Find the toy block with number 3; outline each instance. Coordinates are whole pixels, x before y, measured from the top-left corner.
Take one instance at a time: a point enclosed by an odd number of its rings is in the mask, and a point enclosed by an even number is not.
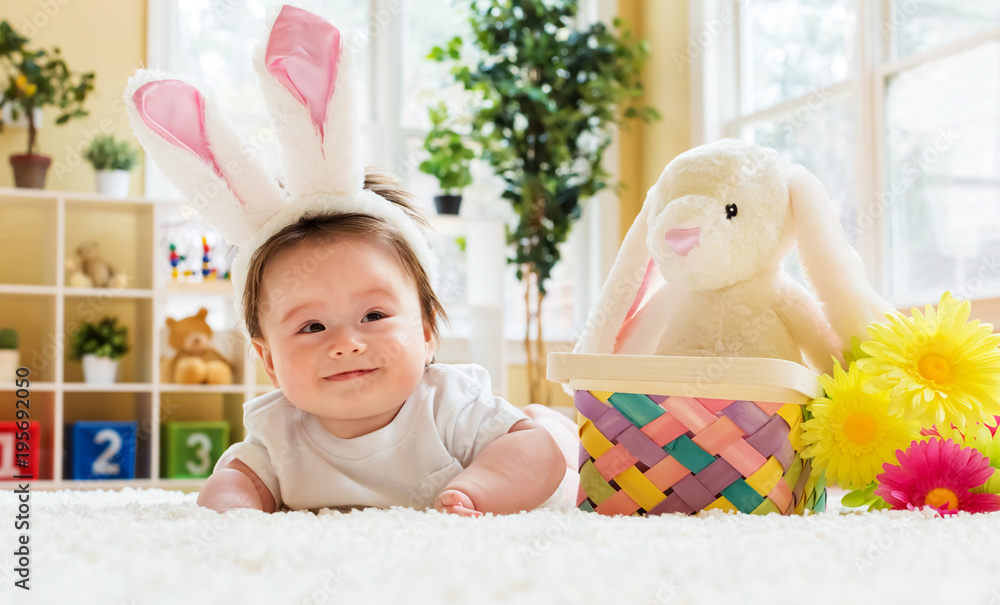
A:
[[[71,480],[116,479],[135,479],[137,421],[76,421],[67,433],[69,438],[67,448],[70,458],[69,467]]]
[[[14,480],[15,476],[38,478],[38,462],[41,454],[40,431],[40,423],[32,421],[5,421],[0,423],[0,480]]]
[[[205,478],[211,475],[214,465],[228,446],[229,436],[229,423],[225,421],[202,421],[200,422],[170,422],[163,425],[161,431],[161,476],[167,478]]]

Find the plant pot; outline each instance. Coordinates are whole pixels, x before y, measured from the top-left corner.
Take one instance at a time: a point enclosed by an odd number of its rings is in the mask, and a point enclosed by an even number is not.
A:
[[[124,198],[128,197],[129,190],[130,174],[128,170],[96,170],[96,189],[99,194],[115,198]]]
[[[11,383],[16,381],[16,371],[20,364],[19,351],[16,349],[0,349],[0,383]]]
[[[86,384],[98,384],[102,385],[115,384],[118,366],[118,361],[105,357],[101,357],[91,354],[85,354],[82,358],[84,376]]]
[[[51,163],[51,157],[34,154],[19,154],[10,156],[10,162],[13,168],[15,184],[17,188],[29,188],[44,189],[45,185],[47,170]]]
[[[455,215],[459,214],[460,205],[462,200],[462,195],[440,195],[434,197],[435,204],[438,214],[442,214]]]

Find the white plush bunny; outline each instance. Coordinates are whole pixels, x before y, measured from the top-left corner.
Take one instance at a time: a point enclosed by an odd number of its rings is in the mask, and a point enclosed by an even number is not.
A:
[[[789,164],[774,151],[746,141],[725,139],[687,151],[671,162],[648,194],[641,211],[631,227],[574,352],[688,356],[780,358],[806,364],[816,371],[829,372],[853,334],[861,337],[868,323],[881,317],[890,306],[867,283],[861,259],[850,246],[821,183],[803,167]],[[797,243],[801,266],[822,304],[782,269],[782,261]]]
[[[140,142],[170,180],[209,223],[216,227],[226,240],[239,248],[232,269],[235,308],[241,309],[246,272],[253,252],[280,230],[308,213],[357,212],[380,217],[400,229],[434,284],[437,261],[418,225],[397,205],[364,188],[356,50],[346,44],[337,28],[314,12],[323,6],[317,4],[308,11],[291,5],[282,6],[269,17],[268,37],[255,53],[254,64],[282,153],[283,170],[279,179],[260,165],[211,96],[181,77],[140,69],[129,81],[125,94],[131,126]]]

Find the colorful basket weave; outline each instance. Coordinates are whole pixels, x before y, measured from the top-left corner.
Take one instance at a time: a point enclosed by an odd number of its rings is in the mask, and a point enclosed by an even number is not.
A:
[[[823,478],[812,476],[808,461],[798,456],[804,405],[773,402],[576,389],[574,398],[579,414],[580,454],[580,489],[577,502],[581,509],[609,515],[654,515],[679,512],[689,514],[712,509],[758,514],[798,514],[825,509],[826,492]],[[683,392],[676,383],[665,383],[656,390]]]

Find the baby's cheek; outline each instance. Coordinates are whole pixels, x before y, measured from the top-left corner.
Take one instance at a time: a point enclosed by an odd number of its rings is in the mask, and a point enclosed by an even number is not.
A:
[[[422,338],[419,339],[412,335],[404,335],[397,339],[393,346],[394,357],[393,362],[397,369],[398,382],[400,387],[405,387],[409,385],[415,385],[421,379],[425,365],[425,348]]]

